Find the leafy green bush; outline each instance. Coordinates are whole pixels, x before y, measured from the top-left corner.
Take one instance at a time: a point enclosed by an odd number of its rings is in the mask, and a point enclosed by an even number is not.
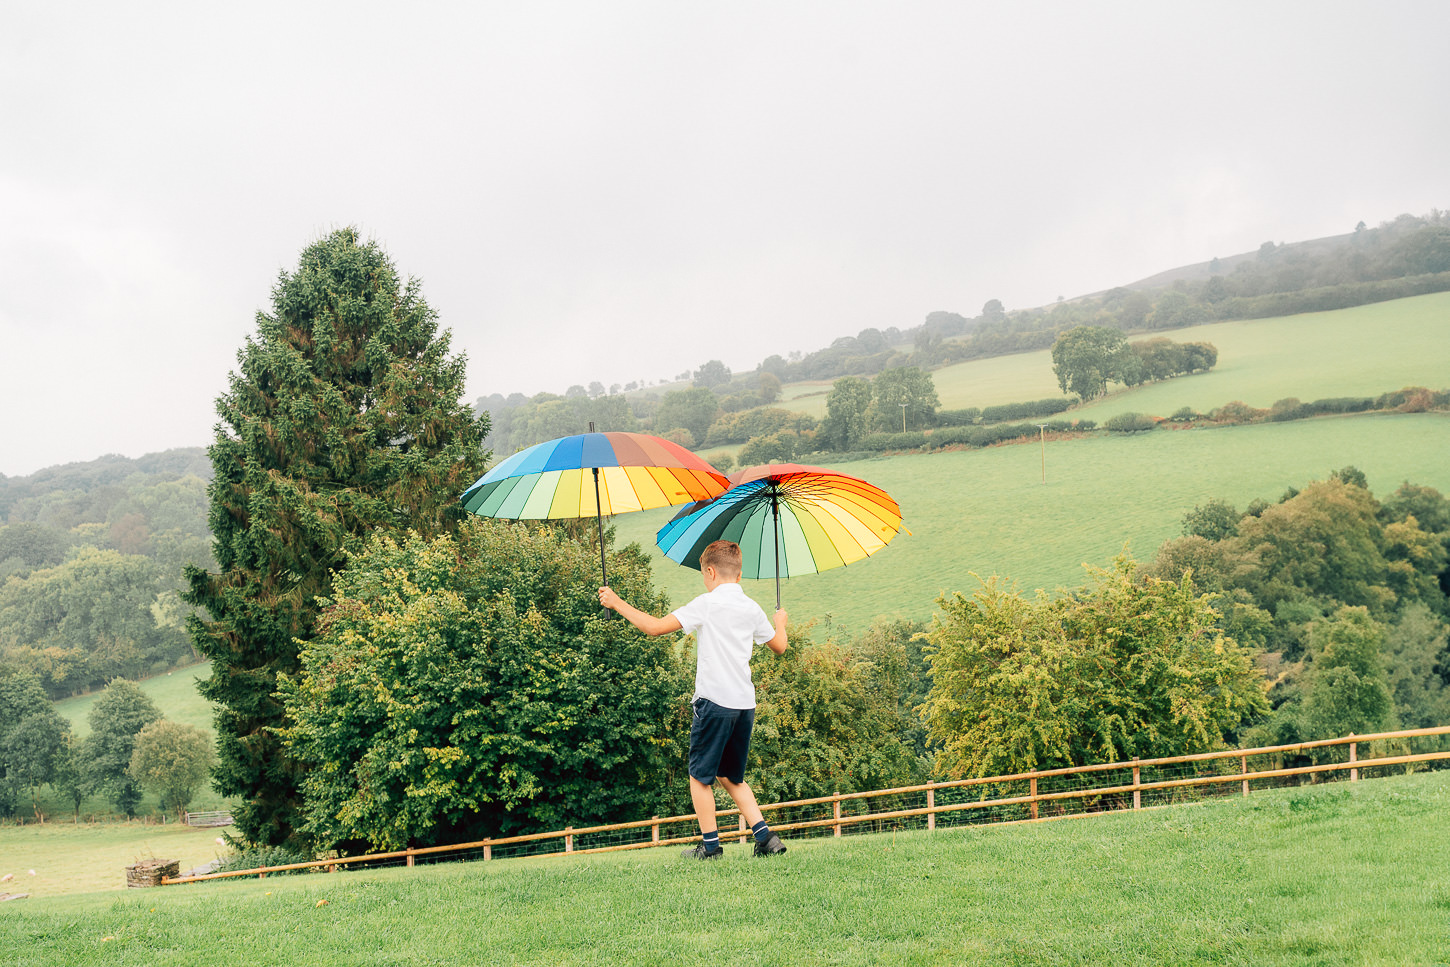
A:
[[[284,685],[287,747],[303,766],[304,830],[319,848],[381,849],[483,838],[515,832],[614,822],[682,808],[689,680],[670,637],[648,638],[625,621],[605,618],[597,601],[599,550],[568,539],[552,526],[469,519],[455,538],[375,538],[339,575],[318,632],[301,653],[302,672]],[[668,605],[651,586],[648,563],[638,549],[625,548],[609,561],[609,584],[636,607],[660,615]]]
[[[1011,420],[1020,420],[1053,415],[1063,412],[1070,408],[1078,400],[1070,397],[1054,397],[1035,401],[1004,404],[986,407],[981,412],[982,422],[993,423]]]
[[[1150,415],[1134,412],[1129,412],[1116,415],[1105,421],[1104,426],[1107,431],[1121,433],[1140,432],[1154,429],[1157,425],[1157,420]]]
[[[1186,577],[1179,581],[1136,580],[1134,562],[1121,555],[1110,570],[1097,570],[1095,584],[1063,596],[1031,600],[991,579],[970,598],[959,593],[939,598],[940,611],[929,634],[932,683],[923,712],[942,776],[969,777],[1146,757],[1179,755],[1218,749],[1242,723],[1266,710],[1264,673],[1255,667],[1252,653],[1224,635],[1209,599]]]
[[[876,433],[870,434],[862,439],[859,445],[863,449],[877,452],[918,449],[928,445],[929,441],[926,433],[921,431],[911,431],[904,433]]]
[[[1270,408],[1267,419],[1272,422],[1284,422],[1303,418],[1306,414],[1304,405],[1298,398],[1291,397],[1278,400]]]
[[[935,414],[935,422],[937,426],[946,427],[966,426],[976,422],[982,415],[982,410],[976,406],[963,409],[949,410],[938,410]]]
[[[316,854],[283,847],[263,847],[259,846],[245,849],[222,858],[216,872],[233,872],[311,862],[318,858]],[[290,875],[314,871],[305,869],[281,871],[268,875]]]

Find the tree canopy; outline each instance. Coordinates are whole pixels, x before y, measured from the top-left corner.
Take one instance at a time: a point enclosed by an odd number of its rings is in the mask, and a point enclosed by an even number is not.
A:
[[[424,300],[417,280],[402,281],[384,250],[349,227],[332,233],[304,250],[295,271],[282,273],[272,292],[271,312],[257,314],[257,330],[238,354],[239,367],[217,405],[220,423],[209,453],[213,467],[210,520],[218,572],[190,568],[187,601],[205,609],[210,620],[195,619],[190,629],[197,648],[215,662],[202,693],[216,704],[219,762],[215,775],[218,791],[245,799],[233,815],[244,838],[261,845],[292,841],[299,821],[298,768],[276,736],[287,720],[276,692],[279,678],[298,671],[298,647],[315,633],[319,597],[329,592],[334,571],[347,568],[349,551],[375,532],[417,531],[430,537],[454,527],[463,515],[456,497],[482,473],[485,459],[480,443],[488,424],[463,405],[464,359],[449,352],[449,335]]]
[[[1218,628],[1212,596],[1201,594],[1187,575],[1178,581],[1134,580],[1135,562],[1121,556],[1110,570],[1096,571],[1096,584],[1058,598],[1030,601],[992,579],[970,597],[958,593],[939,600],[940,610],[928,635],[932,685],[922,710],[930,737],[939,750],[936,762],[940,775],[967,777],[1217,750],[1245,724],[1267,710],[1265,677],[1253,664],[1251,653]]]
[[[322,847],[389,849],[537,829],[626,820],[681,805],[690,678],[668,638],[648,638],[624,621],[605,618],[598,607],[598,552],[562,536],[554,527],[471,520],[453,537],[374,537],[339,576],[316,636],[303,650],[299,674],[284,681],[289,720],[286,749],[304,766],[305,830]],[[640,608],[662,614],[667,604],[652,588],[644,555],[628,547],[609,561],[610,584]]]

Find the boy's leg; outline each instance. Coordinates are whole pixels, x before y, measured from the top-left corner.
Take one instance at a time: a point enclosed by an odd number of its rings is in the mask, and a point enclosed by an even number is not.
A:
[[[712,859],[721,855],[714,795],[712,784],[717,777],[719,760],[733,726],[733,714],[701,697],[694,702],[694,714],[691,728],[689,760],[689,783],[691,799],[702,834],[702,844],[695,849],[685,851],[685,855],[700,859]]]
[[[752,789],[744,780],[744,775],[754,718],[753,709],[742,712],[732,737],[721,760],[718,779],[739,808],[742,816],[749,826],[755,841],[755,856],[779,855],[787,850],[778,835],[772,832],[763,817]]]
[[[702,834],[706,834],[717,831],[716,804],[712,787],[708,786],[691,776],[689,780],[692,803]],[[722,777],[719,781],[726,782]]]
[[[752,790],[746,782],[734,782],[722,775],[717,779],[740,810],[746,821],[748,826],[753,827],[762,821],[762,814]],[[712,798],[711,820],[714,821],[713,796]],[[697,805],[697,816],[699,810]]]

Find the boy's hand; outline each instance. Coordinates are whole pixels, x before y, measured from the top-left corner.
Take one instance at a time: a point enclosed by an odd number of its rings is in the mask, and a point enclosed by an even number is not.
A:
[[[602,606],[609,609],[617,611],[622,602],[619,596],[610,588],[606,586],[599,588],[599,599]]]
[[[774,626],[778,629],[783,629],[787,626],[788,618],[787,612],[783,608],[779,608],[774,612],[773,619]]]

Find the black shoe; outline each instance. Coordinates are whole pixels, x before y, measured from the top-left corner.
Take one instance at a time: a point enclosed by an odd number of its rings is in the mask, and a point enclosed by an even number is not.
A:
[[[756,843],[754,847],[754,856],[760,857],[784,854],[787,848],[776,833],[772,832],[766,841]]]
[[[704,844],[701,843],[692,848],[682,851],[682,857],[687,859],[708,860],[715,860],[723,857],[723,845],[717,847],[713,850],[707,850]]]

